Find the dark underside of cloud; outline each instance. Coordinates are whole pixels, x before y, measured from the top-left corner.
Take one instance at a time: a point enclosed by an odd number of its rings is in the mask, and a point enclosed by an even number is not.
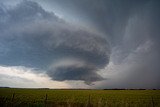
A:
[[[90,30],[84,29],[75,25],[72,25],[59,18],[52,13],[46,11],[35,2],[27,1],[23,1],[12,8],[5,8],[5,6],[1,6],[0,11],[0,33],[1,31],[0,38],[0,65],[13,66],[23,66],[36,68],[46,70],[48,75],[54,80],[62,81],[67,80],[81,80],[88,84],[92,82],[96,81],[105,80],[101,76],[97,74],[97,70],[103,68],[108,64],[109,60],[109,45],[107,41],[104,36],[100,34],[95,32],[91,32]]]
[[[15,66],[23,66],[37,68],[46,70],[48,75],[54,80],[60,81],[71,80],[81,80],[90,85],[93,82],[104,80],[102,84],[97,88],[104,88],[108,87],[119,88],[160,88],[160,47],[160,11],[160,0],[85,0],[46,0],[46,3],[53,5],[55,4],[60,7],[58,9],[71,16],[73,16],[83,22],[89,22],[86,24],[91,24],[93,28],[98,31],[95,31],[79,27],[77,23],[71,24],[58,17],[53,13],[45,10],[39,5],[43,2],[37,0],[38,3],[25,0],[14,7],[9,8],[2,4],[0,6],[0,65]],[[105,80],[104,76],[100,74],[99,70],[105,68],[108,64],[112,63],[113,67],[111,71],[118,67],[115,72],[120,75],[116,76],[112,75]],[[107,75],[109,71],[105,71]]]

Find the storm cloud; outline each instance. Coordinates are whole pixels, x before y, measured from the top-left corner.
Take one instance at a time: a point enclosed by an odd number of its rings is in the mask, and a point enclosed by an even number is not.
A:
[[[29,1],[23,1],[12,8],[6,8],[5,6],[1,6],[0,11],[1,20],[0,21],[0,32],[1,30],[0,39],[0,64],[7,66],[21,66],[30,67],[38,69],[46,70],[46,73],[54,80],[60,81],[69,80],[81,80],[88,84],[92,82],[97,81],[104,80],[104,78],[97,74],[98,69],[104,68],[108,64],[110,51],[108,42],[107,41],[103,34],[68,23],[54,14],[53,12],[48,12],[43,9],[40,5],[35,2]]]
[[[104,81],[98,88],[102,87],[104,88],[108,87],[117,88],[158,88],[160,87],[159,83],[160,73],[159,71],[160,69],[159,65],[160,61],[160,37],[159,39],[160,31],[158,30],[160,27],[159,18],[160,20],[160,2],[157,0],[133,0],[135,1],[124,0],[120,1],[116,0],[115,1],[109,0],[105,0],[95,1],[91,3],[91,0],[86,0],[78,1],[68,0],[79,6],[73,8],[76,8],[84,15],[88,16],[90,21],[94,24],[96,28],[105,33],[108,37],[110,42],[111,48],[111,53],[110,64],[114,64],[111,66],[109,66],[104,69],[104,73],[101,75],[107,75],[103,77],[108,77],[107,81]],[[60,4],[66,5],[61,2],[56,1]],[[108,76],[109,73],[112,73]]]
[[[44,72],[54,80],[59,81],[83,81],[87,84],[95,83],[89,87],[93,88],[160,88],[160,65],[159,67],[160,61],[160,20],[160,1],[158,0],[97,0],[29,0],[15,0],[17,2],[1,0],[0,4],[0,65],[7,66],[23,66],[31,68],[40,69],[36,72]],[[15,4],[11,6],[7,6],[7,5]]]
[[[132,1],[128,0],[94,0],[96,1],[90,0],[68,0],[64,1],[60,0],[55,0],[53,1],[49,0],[47,1],[53,4],[56,3],[62,11],[64,11],[70,15],[75,17],[79,20],[87,22],[93,26],[99,31],[104,33],[108,39],[110,45],[111,51],[109,66],[107,66],[103,69],[104,73],[101,73],[102,76],[108,78],[107,80],[103,82],[99,85],[94,87],[103,88],[109,87],[116,88],[160,88],[159,84],[160,72],[159,73],[160,67],[159,68],[160,59],[160,37],[159,39],[160,32],[159,27],[160,29],[160,11],[159,13],[160,7],[160,0],[136,0]]]

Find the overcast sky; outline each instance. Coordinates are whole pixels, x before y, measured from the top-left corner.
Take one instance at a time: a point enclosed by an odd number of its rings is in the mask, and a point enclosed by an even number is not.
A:
[[[110,88],[160,88],[160,29],[159,31],[160,25],[160,1],[158,0],[78,0],[5,0],[1,0],[0,3],[0,86],[16,87],[35,88],[91,88],[95,89]]]

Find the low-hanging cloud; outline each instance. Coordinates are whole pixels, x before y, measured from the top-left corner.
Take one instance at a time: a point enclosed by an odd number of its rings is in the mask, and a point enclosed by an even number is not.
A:
[[[110,42],[111,54],[109,65],[113,64],[112,70],[108,70],[111,66],[105,67],[108,69],[103,69],[105,74],[99,73],[108,79],[95,88],[103,87],[104,88],[108,87],[115,88],[160,88],[159,82],[160,74],[159,69],[160,71],[160,65],[159,67],[160,59],[160,37],[159,39],[160,32],[159,27],[160,29],[160,20],[159,22],[160,16],[160,1],[156,0],[136,0],[132,1],[128,0],[87,0],[64,0],[66,1],[56,0],[52,1],[50,0],[46,0],[49,2],[58,4],[62,7],[62,11],[65,11],[71,13],[78,18],[83,21],[83,20],[94,25],[94,27],[100,31],[104,32],[108,37]],[[113,75],[106,76],[109,72],[113,72]],[[71,7],[68,10],[67,7]]]
[[[160,76],[159,67],[160,59],[160,40],[159,36],[160,32],[159,27],[160,29],[160,1],[156,0],[136,0],[132,1],[128,0],[86,0],[45,0],[45,2],[41,0],[33,0],[29,1],[24,1],[16,6],[11,8],[1,4],[0,13],[0,64],[4,65],[13,66],[21,65],[23,66],[42,69],[54,80],[61,81],[68,80],[85,81],[86,84],[91,84],[93,81],[95,85],[91,87],[100,88],[159,88]],[[57,12],[62,18],[57,17],[53,12],[48,12],[42,8]],[[77,26],[79,25],[90,26],[92,30],[87,29]],[[71,25],[60,18],[66,19],[76,25]],[[94,27],[99,32],[92,31]],[[37,4],[38,3],[43,6],[43,8]],[[6,3],[12,4],[12,2],[8,2]],[[2,1],[6,2],[5,0],[0,0]],[[36,3],[30,1],[36,1]],[[73,22],[72,19],[76,19]],[[105,66],[109,64],[109,66]],[[107,78],[107,80],[103,79]]]
[[[4,5],[0,7],[0,32],[1,30],[0,39],[0,65],[13,66],[20,66],[31,67],[46,70],[48,75],[54,80],[60,81],[69,80],[80,80],[85,81],[86,84],[90,84],[91,82],[103,80],[105,79],[98,74],[97,73],[98,69],[104,68],[108,64],[109,60],[109,56],[110,52],[109,45],[106,39],[102,34],[76,26],[77,25],[72,25],[66,22],[58,17],[53,13],[45,11],[41,6],[34,2],[28,1],[24,1],[11,8],[6,8]]]

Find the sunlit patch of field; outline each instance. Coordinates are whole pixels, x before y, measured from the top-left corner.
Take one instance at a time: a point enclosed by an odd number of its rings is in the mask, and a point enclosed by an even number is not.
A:
[[[24,89],[4,88],[0,88],[0,107],[12,107],[10,106],[19,107],[26,107],[30,106],[35,107],[160,107],[160,90],[61,90],[41,89]]]

